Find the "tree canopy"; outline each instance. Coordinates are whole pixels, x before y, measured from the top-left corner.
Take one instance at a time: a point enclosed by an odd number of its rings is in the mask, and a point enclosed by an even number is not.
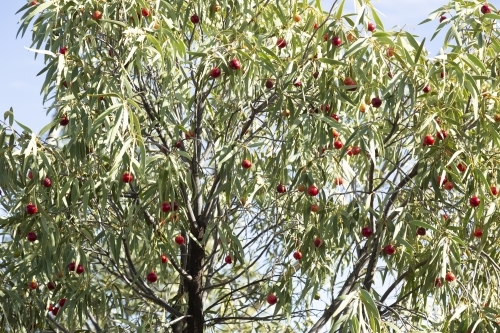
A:
[[[6,111],[0,132],[0,200],[4,213],[0,221],[0,326],[4,332],[257,332],[496,332],[500,299],[498,165],[500,161],[498,55],[500,51],[498,15],[491,3],[455,0],[432,12],[423,23],[437,25],[435,36],[444,42],[440,54],[430,58],[424,39],[402,29],[386,30],[370,0],[355,0],[355,13],[346,12],[343,1],[335,0],[331,8],[322,9],[320,2],[243,0],[195,1],[167,0],[44,0],[23,5],[19,34],[32,33],[31,51],[44,58],[42,95],[53,120],[38,133],[15,121],[13,110]]]

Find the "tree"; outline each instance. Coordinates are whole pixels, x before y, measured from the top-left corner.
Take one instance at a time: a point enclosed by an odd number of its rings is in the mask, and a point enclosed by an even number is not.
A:
[[[357,14],[344,14],[344,2],[336,1],[328,12],[306,1],[226,1],[214,2],[122,0],[116,1],[45,0],[24,5],[20,31],[23,35],[33,23],[32,49],[45,58],[43,94],[56,116],[39,134],[16,122],[12,110],[6,112],[0,138],[0,183],[3,206],[0,284],[1,323],[3,331],[180,332],[250,332],[256,330],[303,332],[496,331],[499,299],[498,165],[499,161],[498,65],[499,35],[492,6],[475,1],[453,1],[432,13],[426,21],[439,22],[436,32],[446,31],[441,55],[429,59],[424,42],[404,30],[386,32],[370,1],[357,0]]]

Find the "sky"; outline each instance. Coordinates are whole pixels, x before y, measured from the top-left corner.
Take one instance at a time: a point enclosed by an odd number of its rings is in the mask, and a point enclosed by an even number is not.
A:
[[[2,114],[12,106],[17,120],[35,130],[39,130],[50,120],[45,118],[48,105],[43,105],[40,90],[43,83],[43,76],[35,76],[43,67],[42,57],[35,61],[33,52],[24,49],[31,46],[29,30],[24,38],[15,38],[19,26],[18,22],[21,16],[14,13],[28,0],[3,0],[2,4],[3,18],[0,22],[0,44],[4,45],[0,50],[0,110]],[[422,37],[430,37],[438,23],[434,22],[419,26],[418,24],[425,19],[430,12],[447,2],[447,0],[381,0],[372,2],[378,10],[386,30],[403,27],[407,30]],[[353,0],[346,0],[345,11],[353,11]],[[434,43],[427,47],[435,54],[439,49],[439,43]],[[322,0],[323,9],[328,10],[333,0]]]

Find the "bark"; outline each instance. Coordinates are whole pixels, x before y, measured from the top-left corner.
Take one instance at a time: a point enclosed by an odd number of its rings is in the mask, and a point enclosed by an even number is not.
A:
[[[199,246],[197,242],[192,239],[189,243],[189,255],[187,263],[187,270],[194,280],[189,281],[185,281],[186,290],[188,294],[188,310],[187,315],[192,317],[187,317],[187,333],[200,333],[204,331],[203,295],[202,288],[203,290],[203,268],[205,257],[205,251],[203,247]],[[198,230],[197,240],[200,242],[202,241],[205,228],[200,226]]]

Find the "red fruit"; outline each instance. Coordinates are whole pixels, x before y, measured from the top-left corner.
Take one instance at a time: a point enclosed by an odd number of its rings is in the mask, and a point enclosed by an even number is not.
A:
[[[390,72],[388,72],[387,75],[389,78],[393,78],[393,74]]]
[[[187,139],[191,139],[195,137],[195,135],[194,131],[190,130],[186,133],[185,134],[185,138]]]
[[[310,207],[310,211],[316,213],[320,210],[320,206],[316,204],[312,204]]]
[[[436,180],[436,182],[437,182],[439,186],[441,186],[448,181],[445,177],[439,176],[438,176]]]
[[[280,38],[279,38],[276,43],[277,47],[281,49],[285,48],[287,46],[287,42],[284,39]]]
[[[318,237],[314,240],[314,245],[317,249],[318,248],[322,245],[322,240]]]
[[[439,130],[436,134],[438,139],[440,140],[444,140],[447,136],[448,134],[446,130],[441,130],[439,133]]]
[[[451,181],[448,181],[444,183],[443,186],[445,190],[449,191],[453,189],[454,185]]]
[[[309,196],[314,196],[318,195],[319,191],[319,190],[315,185],[311,185],[308,189],[308,192]]]
[[[32,178],[33,180],[33,172],[30,170],[28,173],[27,177],[31,180]]]
[[[448,219],[448,215],[446,214],[444,214],[442,215],[443,219],[447,220]]]
[[[491,9],[488,4],[484,4],[481,8],[481,12],[484,14],[488,14],[491,13]]]
[[[361,232],[362,236],[366,238],[370,237],[373,233],[373,230],[368,226],[366,226],[362,228]]]
[[[299,251],[297,251],[293,253],[293,255],[294,259],[299,260],[301,260],[302,256],[302,253]]]
[[[324,104],[326,105],[321,104],[320,107],[321,110],[325,112],[329,112],[330,110],[330,105],[328,104]]]
[[[59,309],[60,308],[56,307],[54,308],[53,308],[51,312],[52,314],[52,315],[56,316],[58,313]]]
[[[126,173],[123,173],[122,178],[122,182],[126,183],[130,183],[132,182],[134,178],[132,174],[128,172],[124,172]]]
[[[58,303],[59,305],[59,307],[63,307],[65,305],[66,299],[67,298],[63,298],[61,299],[60,299]]]
[[[445,20],[447,19],[447,17],[443,15],[442,15],[439,20],[440,24],[441,23]]]
[[[177,243],[179,245],[183,245],[185,240],[183,236],[181,235],[177,235],[175,238],[175,243]]]
[[[341,177],[337,177],[335,180],[335,185],[338,186],[342,185],[343,183],[343,179]]]
[[[212,68],[210,72],[210,76],[213,78],[217,78],[221,76],[221,70],[219,68],[215,67],[213,68]]]
[[[432,135],[428,134],[424,137],[424,138],[423,142],[424,146],[429,146],[434,144],[435,140]]]
[[[497,196],[498,194],[498,190],[496,186],[491,186],[490,189],[491,193],[493,196]]]
[[[145,8],[141,8],[141,12],[142,16],[146,17],[150,16],[151,13],[149,9]]]
[[[146,278],[148,282],[152,283],[156,282],[158,278],[156,273],[153,271],[152,271],[147,274]]]
[[[29,282],[28,285],[31,290],[33,290],[37,289],[38,286],[36,281],[33,280]]]
[[[376,27],[374,23],[370,22],[369,24],[368,22],[367,30],[371,32],[375,31],[375,27]]]
[[[435,287],[440,287],[442,286],[442,282],[440,278],[439,277],[435,279]]]
[[[313,76],[316,80],[318,78],[319,74],[319,72],[315,72],[314,74],[313,72]]]
[[[269,79],[267,79],[265,83],[266,88],[268,89],[272,89],[274,85],[274,84],[273,80]]]
[[[341,149],[343,147],[343,143],[339,140],[335,140],[337,141],[334,141],[334,145],[335,149]]]
[[[48,282],[47,285],[46,285],[49,290],[54,290],[56,288],[56,284],[53,282]]]
[[[315,30],[318,29],[319,25],[316,21],[313,26],[314,31]]]
[[[342,41],[340,37],[336,36],[334,36],[331,40],[332,45],[336,46],[337,47],[341,45],[342,43]]]
[[[357,90],[356,83],[352,78],[348,77],[344,79],[343,82],[345,86],[354,86],[354,87],[347,89],[350,91],[355,91]]]
[[[67,48],[64,46],[60,48],[59,51],[60,54],[65,55],[67,52]]]
[[[27,237],[26,237],[29,242],[33,242],[37,240],[37,234],[35,232],[31,231],[32,232],[28,232]]]
[[[168,257],[167,259],[166,255],[162,254],[161,257],[161,262],[164,264],[168,262]]]
[[[239,60],[235,58],[229,61],[229,67],[233,70],[239,70],[241,68],[241,64]]]
[[[324,34],[323,39],[325,40],[323,41],[328,41],[328,34]]]
[[[71,271],[75,271],[76,267],[76,263],[74,262],[70,262],[72,263],[68,264],[68,270]]]
[[[96,21],[101,19],[102,17],[102,12],[101,12],[97,10],[93,12],[93,16],[92,14],[94,20],[96,20]]]
[[[426,235],[426,229],[422,227],[417,228],[417,232],[416,230],[417,235],[422,236]]]
[[[425,93],[429,93],[431,91],[431,87],[428,85],[427,85],[423,88],[423,92]]]
[[[67,126],[69,124],[69,120],[65,114],[61,119],[60,121],[60,125],[63,126]]]
[[[457,169],[461,172],[463,173],[464,172],[467,170],[467,166],[464,164],[460,162],[457,166]]]
[[[163,202],[161,206],[161,210],[166,213],[171,211],[171,207],[170,203],[166,202]]]
[[[82,274],[85,270],[84,266],[82,264],[78,264],[77,268],[76,269],[76,273],[78,274]]]
[[[394,255],[396,252],[396,248],[391,244],[386,245],[383,249],[385,254],[390,255]]]
[[[271,295],[268,295],[266,299],[268,303],[268,304],[272,305],[276,304],[278,299],[277,298],[274,294],[269,294]]]
[[[473,236],[477,238],[481,238],[483,234],[483,232],[481,228],[477,227],[476,227],[473,232]]]
[[[347,151],[347,155],[349,156],[353,156],[352,147],[348,147],[346,151]]]
[[[38,2],[36,1],[32,1],[30,4],[30,6],[34,6],[38,4]]]
[[[190,21],[194,24],[198,24],[200,20],[199,16],[195,14],[190,17]]]
[[[42,184],[43,186],[49,188],[47,187],[51,187],[51,179],[49,177],[45,177],[42,182]]]
[[[332,113],[331,118],[338,122],[339,120],[339,118],[337,114],[333,114]]]
[[[174,208],[173,206],[175,212],[176,211],[177,211],[179,207],[179,206],[177,202],[174,202],[173,204]]]
[[[382,100],[378,97],[373,97],[371,101],[371,105],[376,108],[379,108],[382,104]]]
[[[446,75],[446,74],[443,70],[440,74],[441,79],[443,79]]]
[[[361,151],[361,148],[357,146],[353,146],[351,152],[352,150],[352,155],[359,155]]]
[[[304,192],[306,188],[305,185],[301,184],[300,184],[297,189],[298,189],[299,192]]]
[[[292,84],[296,87],[301,87],[302,85],[301,81],[298,80],[296,81]]]
[[[281,183],[277,186],[276,191],[279,193],[285,193],[286,191],[286,187],[282,184]]]
[[[474,196],[470,198],[469,202],[472,207],[476,207],[480,205],[480,198],[476,197],[478,196]]]
[[[445,276],[446,281],[451,282],[453,282],[455,279],[455,275],[451,272],[447,272]]]
[[[227,255],[225,258],[225,263],[228,264],[232,264],[232,259],[230,255]]]
[[[36,205],[35,205],[31,203],[30,203],[26,206],[26,210],[25,208],[27,214],[32,215],[33,215],[37,213],[37,209]]]
[[[245,169],[249,169],[252,165],[251,161],[250,161],[247,159],[246,159],[242,161],[242,167]]]
[[[180,140],[176,142],[175,145],[176,148],[181,149],[182,147],[182,141]]]

